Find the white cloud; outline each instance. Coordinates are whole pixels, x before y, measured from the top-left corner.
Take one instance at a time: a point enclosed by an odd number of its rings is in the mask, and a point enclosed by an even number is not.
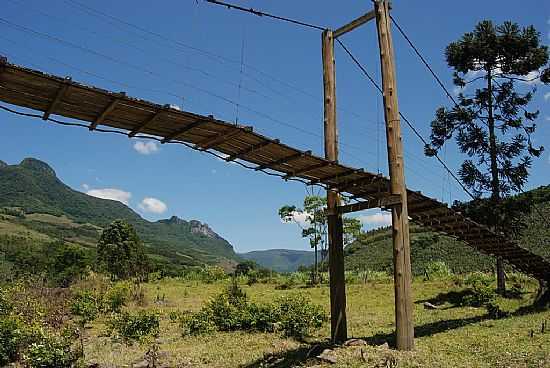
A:
[[[164,213],[167,209],[167,205],[163,202],[158,199],[149,197],[147,197],[142,200],[138,206],[142,211],[151,213],[160,214]]]
[[[385,226],[391,225],[392,219],[391,213],[387,212],[379,212],[377,213],[367,214],[358,216],[358,218],[365,227],[370,229]]]
[[[159,149],[157,143],[152,141],[146,141],[148,142],[141,141],[137,141],[133,146],[133,147],[137,152],[141,154],[148,155],[157,152]]]
[[[82,188],[86,191],[88,191],[90,188],[88,184],[84,183],[83,185],[82,183]]]
[[[546,101],[550,101],[550,92],[548,92],[544,94],[544,100]]]
[[[113,200],[121,202],[127,206],[131,197],[131,193],[119,189],[109,188],[105,188],[103,189],[97,189],[87,190],[86,194],[94,197]]]
[[[312,216],[308,213],[307,213],[295,211],[293,213],[292,211],[292,216],[291,221],[292,221],[298,224],[303,228],[308,228],[312,225],[311,224],[309,220]],[[282,220],[280,220],[284,223],[289,223],[289,222]]]

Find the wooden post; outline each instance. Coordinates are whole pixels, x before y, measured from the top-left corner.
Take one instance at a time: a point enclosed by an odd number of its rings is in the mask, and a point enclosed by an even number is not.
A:
[[[412,279],[411,272],[409,227],[407,203],[407,196],[404,171],[403,149],[398,106],[393,47],[390,27],[389,8],[387,0],[375,0],[376,21],[377,25],[382,75],[384,109],[386,125],[387,145],[391,193],[395,195],[400,195],[401,199],[400,204],[392,206],[392,221],[394,276],[396,335],[396,347],[400,350],[412,350],[414,346],[414,333],[413,308],[411,286]]]
[[[329,272],[331,315],[331,342],[338,343],[345,341],[347,337],[346,302],[344,266],[343,237],[343,224],[342,215],[337,212],[340,201],[338,193],[332,190],[327,190],[327,209],[329,252]],[[333,31],[325,30],[322,34],[322,49],[324,96],[324,127],[325,149],[325,158],[335,163],[338,159],[338,137],[336,125],[336,103],[335,80],[334,42]]]

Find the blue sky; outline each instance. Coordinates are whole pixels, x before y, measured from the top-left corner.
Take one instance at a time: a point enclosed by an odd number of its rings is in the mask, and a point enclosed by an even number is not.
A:
[[[82,0],[51,0],[46,8],[40,0],[4,0],[0,17],[0,52],[12,62],[63,76],[70,75],[75,80],[158,102],[180,105],[187,110],[253,126],[259,132],[322,155],[322,81],[320,32],[232,11],[195,0],[159,1],[152,7],[130,0],[85,2],[90,7],[125,21],[121,22],[80,6]],[[49,162],[63,181],[75,189],[93,194],[114,196],[127,203],[147,219],[154,220],[174,215],[206,222],[240,251],[274,248],[308,249],[308,244],[300,238],[297,227],[281,223],[276,212],[284,204],[299,204],[307,190],[302,184],[288,182],[227,164],[210,156],[180,147],[151,145],[119,136],[89,132],[83,129],[54,126],[44,122],[0,112],[0,159],[14,165],[25,157],[35,157]],[[420,7],[417,2],[394,1],[394,15],[451,90],[451,74],[442,55],[445,46],[473,28],[479,20],[488,19],[498,22],[512,20],[524,25],[532,24],[540,31],[543,43],[550,43],[550,6],[544,1],[507,2],[506,7],[499,1],[424,1]],[[341,161],[350,165],[387,173],[385,142],[380,98],[338,46],[336,52],[339,130],[341,143]],[[450,103],[398,33],[394,31],[400,109],[426,138],[429,134],[429,124],[436,108]],[[337,28],[370,9],[370,1],[238,1],[239,4],[329,27]],[[432,159],[423,157],[421,143],[403,126],[407,186],[448,202],[454,199],[466,199],[465,194]],[[535,141],[549,148],[534,164],[527,188],[550,183],[550,88],[537,84],[538,91],[531,107],[541,111]],[[379,81],[378,49],[374,24],[370,23],[342,39]],[[367,228],[387,222],[388,217],[373,211],[359,214]],[[441,155],[455,170],[462,160],[452,144]]]

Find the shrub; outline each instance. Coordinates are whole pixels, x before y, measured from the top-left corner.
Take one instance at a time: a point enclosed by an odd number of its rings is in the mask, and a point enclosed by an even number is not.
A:
[[[146,341],[148,337],[154,336],[158,336],[159,332],[159,318],[157,314],[144,311],[140,311],[136,314],[131,314],[126,312],[113,316],[108,322],[109,335],[115,334],[114,338],[121,338],[128,344],[136,341],[141,343]]]
[[[199,312],[181,317],[181,323],[184,335],[188,334],[193,335],[209,333],[216,331],[252,330],[261,331],[274,330],[275,323],[279,325],[279,329],[283,331],[287,336],[302,337],[308,334],[312,329],[320,327],[327,318],[321,307],[313,304],[307,299],[302,296],[289,296],[279,299],[276,304],[268,304],[262,305],[249,302],[245,294],[235,285],[230,286],[224,293],[217,296],[207,303]]]
[[[492,283],[494,279],[493,277],[483,273],[479,272],[475,272],[468,275],[464,280],[464,285],[474,287],[478,287],[482,286],[489,287]]]
[[[25,337],[24,326],[19,320],[12,317],[6,317],[0,317],[0,366],[4,366],[11,362],[14,362],[17,358],[19,349]]]
[[[276,312],[278,322],[281,323],[281,328],[287,336],[297,337],[300,338],[307,335],[312,329],[320,328],[327,319],[327,315],[319,305],[312,304],[308,299],[301,295],[296,295],[292,296],[287,296],[280,298],[277,302]]]
[[[121,311],[122,307],[126,305],[130,297],[130,292],[131,288],[128,282],[118,282],[107,291],[104,296],[104,305],[105,309],[109,312],[118,313]]]
[[[433,261],[426,264],[425,272],[429,279],[440,279],[447,278],[452,276],[452,272],[445,262],[441,261]]]
[[[498,304],[495,301],[491,301],[487,303],[485,307],[486,307],[489,318],[494,319],[498,319],[506,317],[509,314],[506,312],[501,310]]]
[[[70,340],[62,337],[54,336],[43,336],[40,340],[31,344],[26,350],[24,357],[25,365],[31,368],[66,368],[75,366],[80,356],[71,349],[72,344]]]
[[[81,291],[74,297],[72,302],[70,308],[72,314],[78,317],[80,326],[83,326],[92,321],[96,319],[99,313],[102,308],[102,303],[101,298],[97,296],[90,291]]]
[[[11,302],[8,297],[8,291],[0,287],[0,316],[7,315],[13,308],[13,306]]]
[[[223,268],[219,266],[205,266],[201,271],[202,278],[204,282],[208,283],[212,283],[216,281],[222,280],[227,278],[227,275]]]

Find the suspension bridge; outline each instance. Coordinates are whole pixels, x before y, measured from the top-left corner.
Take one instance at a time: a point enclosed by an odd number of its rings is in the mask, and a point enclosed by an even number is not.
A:
[[[324,187],[329,195],[343,195],[353,201],[342,206],[337,199],[329,209],[335,215],[373,208],[394,209],[399,206],[405,208],[406,240],[408,248],[408,218],[418,225],[449,235],[483,253],[503,259],[517,270],[550,283],[550,263],[541,257],[523,248],[503,234],[470,219],[437,200],[407,187],[406,194],[396,191],[396,181],[392,182],[392,162],[390,162],[390,177],[343,165],[338,162],[335,134],[330,131],[335,128],[335,117],[329,130],[333,137],[325,141],[328,154],[323,158],[285,144],[279,140],[256,133],[253,128],[174,108],[76,82],[70,78],[57,76],[10,63],[6,58],[0,58],[0,101],[39,112],[35,113],[17,110],[6,106],[0,106],[5,111],[68,126],[76,126],[95,131],[126,135],[131,138],[150,139],[165,144],[180,144],[194,150],[210,153],[227,162],[234,162],[248,169],[291,180]],[[335,32],[323,31],[323,40],[325,75],[325,97],[334,93],[333,73],[333,39],[380,15],[371,12]],[[393,50],[390,41],[386,57],[381,59],[389,84],[383,86],[385,92],[392,90],[392,64],[385,65],[392,56]],[[325,99],[325,124],[335,115],[334,102]],[[379,26],[380,43],[388,42],[388,24]],[[331,275],[331,299],[334,286],[339,287],[336,293],[345,293]],[[395,108],[395,119],[386,118],[387,125],[397,121],[399,112]],[[53,118],[54,115],[80,121],[70,122]],[[394,177],[400,165],[399,159],[395,159]],[[385,105],[392,107],[386,100],[391,93],[384,93]],[[394,232],[405,230],[394,223]],[[396,286],[396,313],[399,313],[397,293]],[[337,266],[343,268],[343,255]],[[338,327],[340,322],[334,320],[333,329]],[[411,348],[412,343],[403,347]],[[399,147],[401,138],[397,136]]]

